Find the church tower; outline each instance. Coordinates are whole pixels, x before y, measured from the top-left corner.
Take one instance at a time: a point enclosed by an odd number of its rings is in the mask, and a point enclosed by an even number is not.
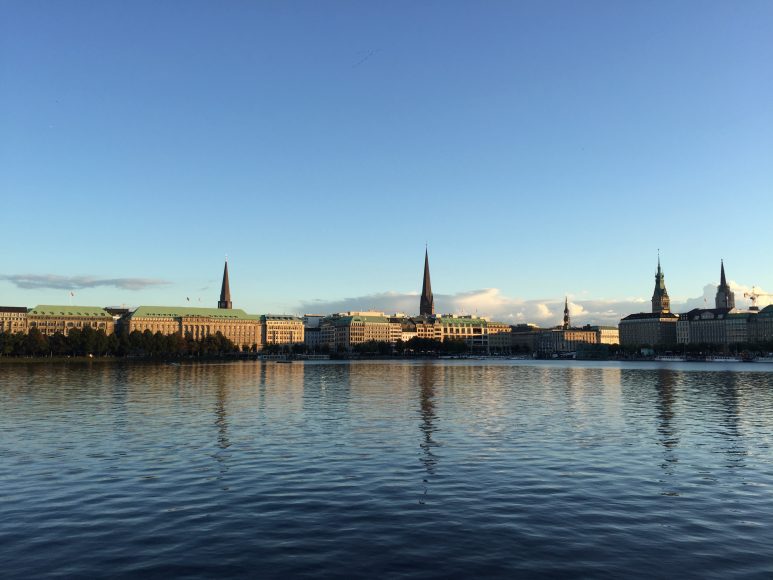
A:
[[[727,283],[725,273],[723,261],[721,261],[721,277],[715,298],[715,307],[718,309],[722,309],[731,310],[735,308],[734,294]]]
[[[661,268],[659,254],[658,256],[658,262],[657,271],[655,279],[655,287],[651,301],[652,303],[652,313],[661,314],[666,314],[670,312],[670,299],[665,286],[664,277]]]
[[[570,317],[568,305],[568,297],[565,297],[565,306],[564,311],[562,329],[566,330],[570,328]]]
[[[420,309],[419,314],[422,316],[431,316],[435,314],[434,301],[434,297],[432,293],[428,260],[428,252],[425,247],[425,259],[423,285],[420,300]]]
[[[223,277],[220,296],[220,299],[218,303],[218,309],[232,309],[232,304],[230,292],[229,278],[228,269],[227,258],[226,258]]]

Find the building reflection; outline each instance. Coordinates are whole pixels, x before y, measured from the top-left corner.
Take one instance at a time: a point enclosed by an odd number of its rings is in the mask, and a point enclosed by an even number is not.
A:
[[[439,458],[433,450],[439,445],[434,441],[433,436],[437,429],[437,415],[435,403],[435,386],[437,379],[438,365],[427,363],[418,368],[419,377],[420,415],[421,419],[419,427],[422,435],[420,446],[422,453],[420,459],[428,475],[434,476]]]
[[[675,452],[680,440],[674,419],[675,415],[674,408],[676,397],[677,371],[661,368],[657,370],[656,389],[658,417],[658,439],[664,450],[664,456],[661,467],[668,475],[672,475],[674,467],[679,462]]]
[[[724,452],[727,458],[727,467],[736,468],[745,466],[745,459],[748,452],[744,443],[743,433],[740,428],[740,407],[738,383],[738,372],[729,371],[721,373],[717,391],[722,414],[721,423],[722,430],[721,435]]]
[[[216,396],[215,407],[215,423],[218,433],[217,437],[218,445],[222,450],[226,450],[230,445],[228,433],[227,398],[228,394],[225,377],[225,373],[216,373],[216,388],[215,392]]]

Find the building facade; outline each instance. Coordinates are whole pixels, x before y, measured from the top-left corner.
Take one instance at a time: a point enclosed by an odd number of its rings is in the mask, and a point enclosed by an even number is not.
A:
[[[350,352],[355,345],[371,342],[383,342],[393,344],[400,340],[402,335],[402,324],[391,319],[381,312],[365,311],[367,312],[350,312],[332,315],[324,319],[321,324],[322,341],[332,351],[343,351]]]
[[[14,334],[27,332],[27,315],[28,309],[25,307],[0,306],[0,333]]]
[[[523,352],[532,353],[536,351],[537,345],[537,340],[542,329],[536,325],[532,324],[519,324],[511,326],[510,339],[512,352]]]
[[[679,316],[669,312],[667,313],[641,313],[629,315],[621,320],[619,326],[619,334],[620,344],[624,346],[647,347],[673,345],[677,344],[677,323]]]
[[[305,344],[303,319],[290,315],[277,315],[267,314],[260,317],[262,328],[262,344],[286,345]]]
[[[196,341],[219,332],[225,337],[241,348],[260,347],[263,343],[261,317],[248,314],[241,309],[225,308],[209,308],[150,306],[140,306],[127,316],[125,326],[129,333],[136,331],[143,332],[147,331],[168,335],[177,333],[184,337],[190,337]]]
[[[60,333],[66,336],[74,329],[82,330],[89,327],[96,331],[100,330],[108,335],[113,334],[115,326],[113,316],[102,307],[74,306],[48,305],[39,305],[27,312],[27,329],[37,328],[42,334],[49,336]]]
[[[756,343],[768,343],[773,342],[773,304],[765,307],[754,316],[750,317],[748,327],[748,334],[749,342]]]

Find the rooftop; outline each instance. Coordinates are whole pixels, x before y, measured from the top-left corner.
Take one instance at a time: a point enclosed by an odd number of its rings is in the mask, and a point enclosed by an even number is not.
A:
[[[98,317],[113,318],[103,307],[89,306],[48,305],[38,305],[29,311],[27,315],[36,316],[59,316],[82,317]]]
[[[241,309],[200,308],[194,307],[154,306],[139,306],[131,315],[132,318],[137,317],[160,317],[169,318],[192,317],[206,317],[230,320],[255,320],[261,317],[258,315],[250,315]]]

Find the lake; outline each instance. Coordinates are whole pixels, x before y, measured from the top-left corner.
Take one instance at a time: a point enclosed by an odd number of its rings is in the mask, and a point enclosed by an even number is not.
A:
[[[161,364],[5,364],[0,367],[0,569],[2,578],[81,577],[361,577],[432,578],[450,577],[771,578],[773,569],[773,364],[480,361],[454,361]]]

